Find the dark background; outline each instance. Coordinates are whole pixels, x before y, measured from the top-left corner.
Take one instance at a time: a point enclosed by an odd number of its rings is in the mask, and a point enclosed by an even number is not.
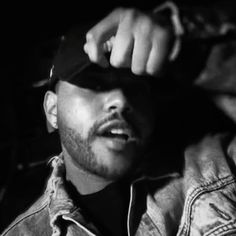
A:
[[[157,5],[157,1],[146,0],[139,3],[135,1],[114,1],[110,2],[98,1],[95,4],[90,1],[83,2],[79,1],[71,3],[67,1],[54,3],[33,2],[29,3],[16,3],[10,2],[1,7],[0,20],[0,32],[1,36],[0,41],[0,66],[1,70],[0,81],[0,159],[0,231],[17,215],[29,205],[42,192],[49,169],[45,163],[54,154],[60,151],[56,134],[48,134],[45,119],[42,108],[42,104],[45,88],[34,86],[40,81],[48,77],[51,64],[51,60],[54,54],[58,37],[61,35],[72,25],[90,18],[100,19],[116,6],[135,6],[146,11],[152,9]],[[178,1],[178,3],[190,6],[206,4],[212,4],[214,1],[191,1]],[[186,110],[187,105],[177,109]],[[186,121],[181,120],[182,124]]]

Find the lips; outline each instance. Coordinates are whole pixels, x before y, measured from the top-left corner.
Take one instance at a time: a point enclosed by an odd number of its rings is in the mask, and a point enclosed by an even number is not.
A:
[[[138,140],[138,137],[136,133],[126,122],[120,121],[111,121],[102,125],[98,130],[97,134],[100,136],[113,139],[119,139],[125,141],[125,142],[136,141]]]

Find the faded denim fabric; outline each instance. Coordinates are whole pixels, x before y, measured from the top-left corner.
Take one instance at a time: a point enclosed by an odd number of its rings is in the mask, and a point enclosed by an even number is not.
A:
[[[162,235],[195,236],[202,235],[207,236],[236,235],[236,180],[234,171],[236,164],[236,139],[233,140],[225,151],[222,147],[222,136],[208,136],[202,142],[187,149],[185,153],[185,167],[183,173],[173,173],[167,176],[160,177],[153,179],[147,177],[143,177],[133,182],[130,191],[130,204],[127,219],[127,231],[128,235],[145,236],[153,235],[157,236]],[[83,235],[87,236],[96,235],[102,235],[98,231],[93,223],[83,216],[83,209],[74,205],[72,200],[65,189],[64,173],[65,169],[62,156],[57,156],[52,161],[53,170],[44,194],[30,209],[15,220],[1,236],[20,235],[65,235],[69,236],[78,235]]]

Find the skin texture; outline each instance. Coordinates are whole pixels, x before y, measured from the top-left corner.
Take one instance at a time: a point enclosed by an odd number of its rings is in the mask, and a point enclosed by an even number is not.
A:
[[[99,65],[104,71],[98,70],[96,74],[78,78],[74,84],[60,81],[57,87],[57,93],[47,92],[45,98],[44,107],[48,122],[55,128],[59,128],[63,152],[65,159],[67,177],[76,187],[79,192],[83,194],[99,191],[109,184],[135,172],[136,168],[143,159],[147,144],[154,128],[154,123],[156,116],[154,102],[151,91],[155,87],[149,83],[147,78],[140,77],[140,75],[158,75],[168,59],[172,46],[173,31],[171,27],[163,27],[150,16],[133,9],[120,9],[115,10],[91,29],[86,36],[87,41],[83,48],[92,63]],[[99,136],[99,130],[114,123],[116,128],[124,127],[134,133],[134,138],[126,142],[123,140]],[[108,76],[106,69],[109,65],[115,70]],[[110,51],[110,59],[105,58],[106,51]],[[120,73],[124,68],[128,68],[129,73]],[[109,45],[103,46],[109,41]]]
[[[99,86],[83,83],[73,84],[66,82],[60,81],[57,87],[57,93],[47,92],[44,105],[48,120],[52,125],[56,123],[58,127],[67,169],[68,179],[75,179],[71,182],[79,183],[83,179],[86,184],[91,186],[89,179],[93,178],[93,182],[102,182],[106,185],[134,172],[138,165],[142,160],[146,145],[154,127],[155,111],[152,105],[154,100],[150,94],[151,85],[147,80],[130,78],[124,75],[117,75],[115,71],[112,83],[110,76],[101,82],[99,76],[94,79]],[[127,127],[135,133],[135,139],[123,143],[112,138],[103,137],[98,134],[101,128],[114,122],[117,123],[117,127]],[[78,188],[81,193],[81,186]]]
[[[173,28],[170,22],[163,25],[164,20],[160,15],[158,20],[154,19],[153,17],[135,9],[131,9],[117,8],[97,24],[87,33],[86,37],[87,41],[84,47],[85,52],[87,53],[91,61],[106,68],[109,64],[116,68],[130,68],[133,73],[137,75],[142,75],[147,74],[152,76],[160,74],[163,69],[163,67],[169,58],[168,58],[172,49],[174,38]],[[105,51],[110,51],[111,55],[108,62],[105,56]]]

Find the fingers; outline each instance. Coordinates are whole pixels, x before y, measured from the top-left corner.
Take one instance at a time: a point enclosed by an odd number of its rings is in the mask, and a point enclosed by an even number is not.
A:
[[[137,75],[144,75],[146,74],[154,76],[159,74],[163,68],[163,66],[168,59],[170,49],[169,34],[166,30],[156,25],[149,19],[145,17],[142,17],[142,21],[138,26],[135,32],[133,53],[132,57],[131,68],[132,72]]]
[[[108,64],[107,60],[104,55],[103,48],[100,44],[95,44],[93,39],[89,37],[89,39],[87,39],[87,43],[84,46],[84,50],[88,55],[91,61],[92,62],[96,63],[103,67],[107,67],[109,66],[109,62]]]
[[[124,20],[123,19],[120,23],[114,40],[112,49],[110,57],[110,64],[114,67],[118,68],[123,67],[130,67],[131,63],[134,40],[133,34],[131,30],[133,26],[132,24],[132,20],[128,19]]]
[[[104,43],[112,37],[116,32],[119,24],[120,14],[120,9],[116,9],[110,14],[88,31],[86,35],[86,43],[84,46],[84,50],[88,55],[91,61],[100,65],[106,68],[109,64],[106,59],[104,53]]]
[[[146,73],[153,76],[159,74],[163,68],[163,65],[167,62],[169,53],[170,51],[170,47],[168,46],[169,42],[168,41],[170,40],[168,36],[165,32],[161,32],[160,30],[158,31],[156,31],[155,35],[153,38],[152,44],[152,48],[150,51],[149,57],[146,64]]]
[[[137,75],[141,75],[146,74],[146,66],[150,53],[152,46],[152,40],[151,36],[152,28],[149,24],[145,25],[144,23],[143,27],[138,27],[138,29],[136,29],[134,36],[134,44],[132,58],[131,69],[133,73]]]
[[[152,18],[136,10],[117,9],[92,28],[87,34],[87,41],[84,47],[85,52],[87,53],[91,61],[105,67],[110,64],[114,67],[118,68],[127,67],[131,68],[132,72],[137,75],[145,75],[143,74],[156,75],[161,71],[164,64],[168,59],[168,55],[170,54],[171,44],[171,35],[169,29],[162,28],[162,27],[152,20]],[[111,53],[109,62],[108,62],[104,54],[109,50]]]

